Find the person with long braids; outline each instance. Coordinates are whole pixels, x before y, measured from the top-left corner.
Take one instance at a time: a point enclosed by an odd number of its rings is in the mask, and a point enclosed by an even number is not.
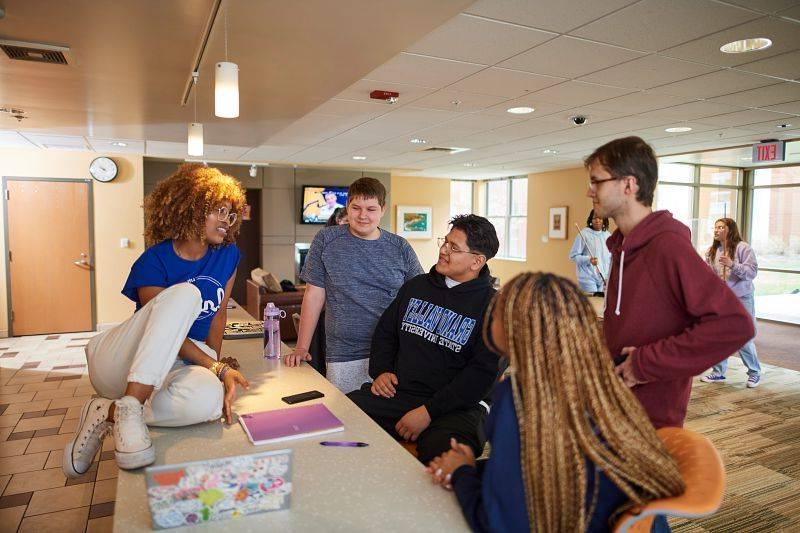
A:
[[[244,191],[238,181],[214,168],[188,164],[158,184],[144,202],[146,250],[134,263],[122,293],[136,303],[136,312],[123,323],[92,338],[86,348],[89,378],[99,397],[90,399],[83,407],[75,437],[64,449],[63,470],[68,477],[77,477],[87,472],[106,435],[113,432],[117,465],[124,469],[138,468],[155,462],[155,452],[146,426],[182,426],[219,419],[223,414],[230,425],[232,417],[231,406],[238,385],[248,388],[250,383],[234,367],[236,361],[223,362],[220,357],[228,301],[234,281],[240,253],[235,243],[241,224],[239,214],[245,203]]]
[[[714,227],[714,240],[706,255],[706,260],[712,268],[731,289],[751,316],[755,328],[754,289],[753,281],[758,273],[758,266],[756,256],[750,245],[743,241],[736,223],[732,218],[721,218],[716,221]],[[747,388],[755,388],[760,384],[762,376],[761,369],[753,337],[739,350],[739,354],[748,372]],[[709,374],[703,376],[700,380],[710,383],[725,383],[728,364],[727,357],[714,366]]]
[[[454,489],[466,519],[473,531],[536,532],[610,531],[616,518],[631,506],[682,493],[685,486],[674,461],[664,447],[638,400],[615,374],[613,364],[590,303],[572,282],[552,274],[522,273],[506,284],[490,305],[484,325],[485,345],[510,361],[510,377],[497,386],[486,429],[491,445],[490,458],[477,464],[470,448],[453,442],[452,449],[431,462],[428,468],[434,482]],[[656,518],[652,531],[670,531],[664,516]]]

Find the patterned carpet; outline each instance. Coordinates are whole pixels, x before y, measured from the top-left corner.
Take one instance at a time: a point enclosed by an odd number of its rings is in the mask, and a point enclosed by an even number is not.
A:
[[[730,358],[727,384],[695,383],[686,426],[709,437],[721,452],[727,471],[727,490],[721,509],[714,515],[706,519],[669,521],[675,532],[800,532],[800,372],[766,365],[762,385],[754,390],[745,387],[746,372],[738,357]]]

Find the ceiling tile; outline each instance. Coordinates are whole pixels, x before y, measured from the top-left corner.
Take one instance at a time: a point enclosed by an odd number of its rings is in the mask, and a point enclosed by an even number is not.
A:
[[[694,99],[687,97],[679,97],[654,93],[650,91],[640,91],[608,100],[592,105],[592,108],[597,109],[618,112],[627,114],[644,112],[678,105],[692,101]]]
[[[28,132],[20,132],[22,136],[40,148],[65,149],[71,149],[88,150],[90,149],[84,137],[78,136],[67,136],[43,134]]]
[[[543,101],[558,104],[566,105],[572,107],[581,106],[627,94],[633,91],[616,87],[612,87],[576,81],[570,81],[544,89],[534,93],[534,97]]]
[[[474,74],[450,86],[449,89],[512,98],[516,98],[531,92],[560,83],[565,79],[556,77],[542,76],[520,71],[493,67]]]
[[[750,9],[759,11],[766,14],[772,14],[791,7],[798,5],[797,0],[724,0],[724,3],[741,6]]]
[[[36,144],[33,143],[15,131],[0,131],[0,147],[7,148],[13,147],[16,148],[37,148]]]
[[[710,99],[710,101],[742,106],[743,107],[762,107],[800,100],[800,84],[787,82],[726,95]]]
[[[364,78],[380,82],[403,83],[434,88],[439,88],[449,85],[485,68],[484,66],[472,63],[428,57],[405,53],[401,53],[373,71]]]
[[[301,145],[261,145],[250,150],[241,155],[239,160],[256,161],[278,161],[283,160],[295,153],[303,150],[308,147]]]
[[[762,87],[774,84],[774,79],[763,76],[730,70],[723,70],[668,84],[653,88],[653,92],[681,96],[708,98]]]
[[[750,124],[773,121],[777,124],[786,121],[789,116],[784,114],[763,110],[746,110],[733,113],[704,118],[700,121],[706,124],[728,127],[743,126]]]
[[[643,0],[569,33],[574,35],[638,50],[651,51],[662,50],[759,17],[757,13],[707,0]]]
[[[516,117],[520,120],[526,120],[533,118],[545,116],[560,112],[570,108],[571,106],[559,104],[554,104],[549,102],[545,102],[535,96],[536,92],[521,97],[505,101],[500,104],[488,108],[481,113],[507,117]],[[508,113],[508,109],[515,107],[533,107],[535,110],[532,115],[516,115]]]
[[[639,116],[656,119],[666,119],[672,121],[687,121],[700,119],[705,117],[735,112],[742,110],[741,107],[716,102],[706,101],[697,101],[643,113]]]
[[[490,65],[529,49],[555,37],[557,34],[490,20],[465,14],[460,14],[435,30],[410,47],[406,51],[424,55]]]
[[[560,0],[556,6],[548,2],[525,0],[480,0],[467,8],[466,12],[491,18],[562,33],[587,23],[627,5],[631,4],[634,0],[605,0],[601,2],[594,0]]]
[[[141,140],[119,139],[102,139],[91,137],[87,137],[86,139],[91,149],[98,152],[117,153],[127,153],[144,154],[145,150],[145,143]],[[126,146],[121,146],[112,143],[122,143]]]
[[[713,67],[665,57],[658,55],[650,55],[645,57],[602,70],[580,78],[581,80],[618,86],[642,89],[649,89],[661,85],[709,73],[717,69]]]
[[[499,66],[540,74],[569,78],[575,78],[598,70],[641,57],[643,53],[566,36],[559,37],[516,56],[503,62]]]
[[[145,144],[145,155],[156,157],[165,157],[183,159],[188,157],[187,149],[187,145],[184,141],[183,143],[162,141],[151,141],[147,140]]]
[[[778,77],[789,80],[800,80],[800,51],[795,51],[737,66],[738,70]],[[800,33],[800,26],[798,30]]]
[[[360,118],[364,121],[371,119],[389,112],[394,109],[393,105],[382,101],[373,100],[369,102],[358,100],[350,100],[335,98],[323,104],[310,113],[315,114],[356,117]]]
[[[796,50],[800,47],[800,27],[795,23],[772,17],[764,17],[736,27],[724,30],[661,52],[667,56],[706,63],[726,67],[732,67]],[[721,46],[730,42],[748,37],[769,37],[773,42],[772,46],[763,50],[741,54],[727,54],[720,51]]]
[[[776,105],[764,107],[764,109],[777,112],[788,113],[800,116],[800,101],[795,101]]]
[[[800,5],[778,12],[781,17],[784,17],[800,22]]]
[[[440,90],[415,101],[414,107],[428,108],[467,113],[481,110],[495,105],[506,100],[506,97],[471,93],[460,91],[444,90]]]
[[[341,116],[312,113],[298,120],[269,138],[269,144],[290,144],[313,145],[367,121],[360,116]]]

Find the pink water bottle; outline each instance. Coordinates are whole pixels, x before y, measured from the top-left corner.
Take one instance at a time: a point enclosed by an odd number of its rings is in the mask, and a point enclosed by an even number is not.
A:
[[[264,309],[264,313],[263,317],[264,323],[264,328],[263,332],[264,338],[264,357],[268,359],[279,359],[281,355],[280,319],[286,316],[286,312],[279,309],[270,301]]]

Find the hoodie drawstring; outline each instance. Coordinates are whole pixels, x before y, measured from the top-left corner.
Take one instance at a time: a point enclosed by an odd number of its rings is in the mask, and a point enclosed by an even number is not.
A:
[[[623,250],[621,254],[620,265],[620,270],[618,282],[618,290],[616,307],[615,311],[615,315],[619,316],[621,314],[620,309],[622,293],[622,289],[624,266],[624,261],[625,253]]]

